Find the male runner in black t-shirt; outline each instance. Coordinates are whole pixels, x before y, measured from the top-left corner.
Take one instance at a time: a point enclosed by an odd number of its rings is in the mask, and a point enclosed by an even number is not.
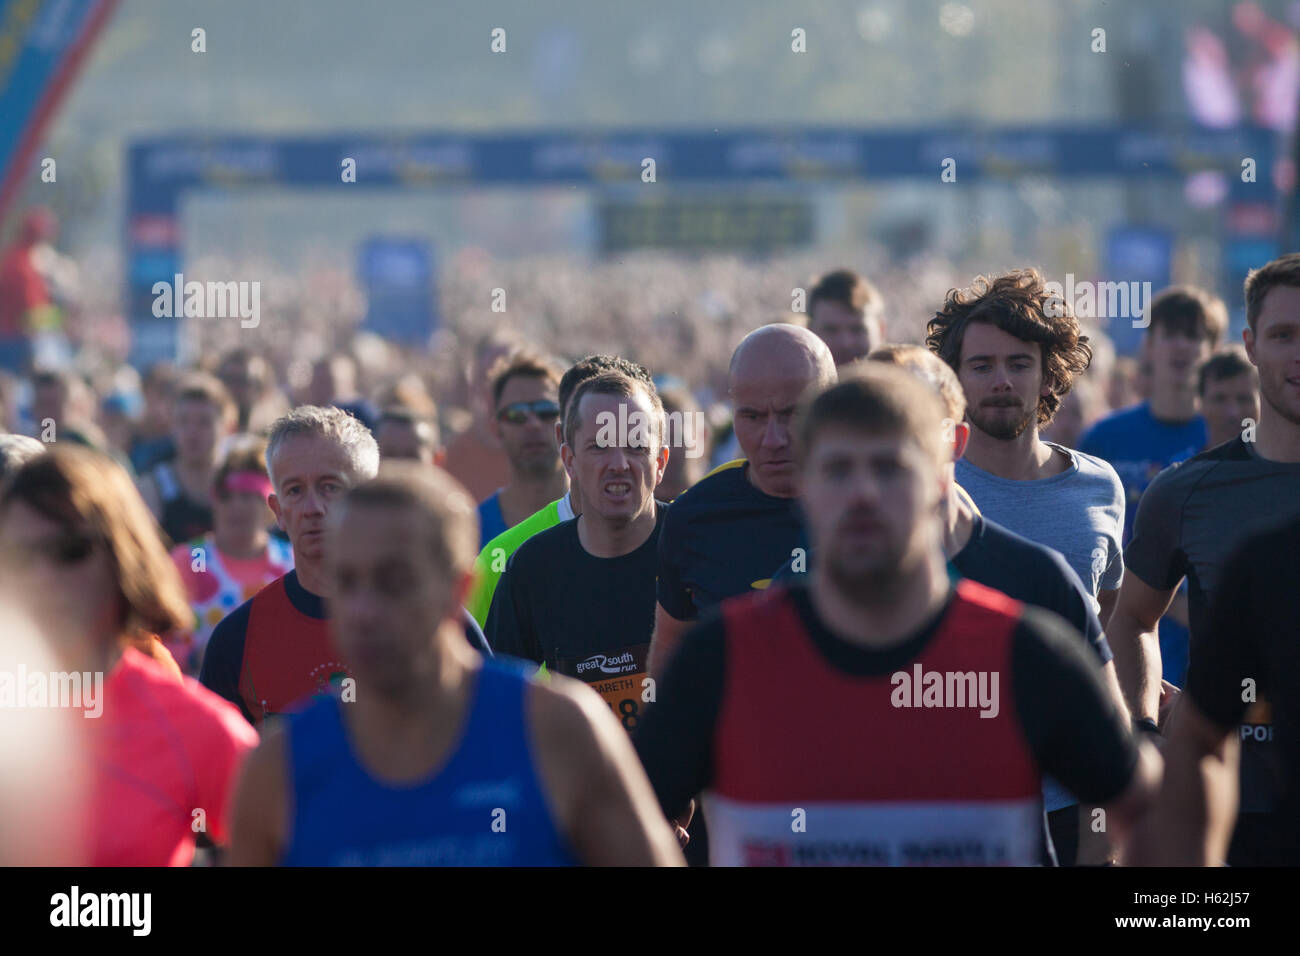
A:
[[[748,334],[733,353],[729,371],[729,389],[733,404],[735,435],[746,458],[720,466],[675,500],[660,537],[655,633],[651,651],[651,673],[661,674],[687,628],[700,612],[731,596],[765,588],[772,574],[799,543],[801,532],[795,509],[796,488],[790,425],[796,402],[807,387],[835,382],[835,364],[828,346],[808,329],[773,323]]]
[[[952,450],[934,392],[902,370],[872,366],[819,394],[800,414],[797,429],[806,528],[819,558],[806,587],[726,600],[682,642],[634,739],[666,815],[679,821],[694,794],[704,791],[714,864],[1033,864],[1041,860],[1041,779],[1049,772],[1082,799],[1106,807],[1109,834],[1120,841],[1148,803],[1159,776],[1159,759],[1150,746],[1133,740],[1087,655],[1063,621],[965,580],[953,588],[946,572],[938,512]]]
[[[561,452],[566,469],[583,491],[586,506],[581,515],[527,539],[513,555],[495,593],[487,621],[487,634],[494,651],[546,664],[547,669],[591,683],[629,731],[634,728],[645,702],[650,700],[647,659],[654,624],[655,578],[659,532],[667,506],[655,502],[654,490],[663,477],[669,453],[663,439],[663,408],[653,387],[613,371],[582,382],[572,398]]]
[[[1242,332],[1248,356],[1260,373],[1261,404],[1258,428],[1163,471],[1143,493],[1125,560],[1128,568],[1115,614],[1107,628],[1121,682],[1138,723],[1156,733],[1162,694],[1160,652],[1156,629],[1183,578],[1187,577],[1191,667],[1228,557],[1251,535],[1300,516],[1300,254],[1288,254],[1249,274],[1245,284],[1248,328]],[[1233,865],[1248,865],[1270,859],[1285,823],[1276,813],[1279,782],[1271,726],[1262,700],[1247,712],[1240,732],[1242,747],[1239,815],[1228,860]]]
[[[1253,538],[1228,562],[1214,597],[1209,623],[1192,647],[1186,692],[1171,720],[1173,726],[1165,750],[1167,769],[1157,811],[1152,814],[1150,831],[1156,837],[1144,862],[1178,866],[1218,864],[1224,859],[1232,826],[1242,734],[1237,729],[1249,707],[1263,697],[1272,702],[1271,724],[1253,727],[1251,738],[1265,739],[1274,735],[1282,774],[1282,788],[1272,842],[1260,848],[1252,862],[1258,865],[1300,866],[1300,640],[1300,597],[1295,586],[1300,579],[1300,521],[1281,529]]]

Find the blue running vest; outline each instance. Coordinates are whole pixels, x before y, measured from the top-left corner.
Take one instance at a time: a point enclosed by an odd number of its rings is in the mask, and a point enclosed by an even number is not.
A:
[[[393,787],[374,780],[357,761],[343,724],[339,701],[328,697],[289,717],[288,742],[290,757],[292,828],[281,864],[288,866],[570,866],[577,862],[555,826],[537,777],[528,741],[524,704],[528,681],[525,671],[511,664],[486,659],[479,674],[466,730],[455,751],[435,776],[407,786]]]

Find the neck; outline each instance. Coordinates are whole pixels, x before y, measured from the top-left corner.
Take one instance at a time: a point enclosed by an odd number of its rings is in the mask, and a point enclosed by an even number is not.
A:
[[[780,498],[792,498],[796,496],[794,493],[787,494],[782,491],[769,489],[762,487],[757,480],[756,473],[747,461],[745,468],[746,478],[751,485],[761,492],[771,497]]]
[[[1259,456],[1267,460],[1284,463],[1300,463],[1300,425],[1279,414],[1265,398],[1260,404],[1260,420],[1256,430],[1255,450]]]
[[[252,559],[263,553],[267,546],[268,535],[265,529],[258,527],[251,536],[243,531],[233,533],[219,527],[214,530],[214,544],[221,553],[237,559]]]
[[[331,596],[330,589],[327,584],[328,579],[324,567],[324,560],[304,557],[294,548],[295,566],[299,583],[306,591],[319,597],[326,598]]]
[[[387,689],[384,693],[358,694],[354,704],[343,709],[354,717],[355,724],[369,740],[393,743],[414,731],[417,736],[438,735],[461,725],[460,717],[470,692],[469,681],[482,662],[466,643],[459,622],[444,620],[430,640],[430,651],[411,662],[404,686]]]
[[[936,614],[947,598],[949,583],[942,553],[936,548],[929,551],[919,567],[901,576],[899,580],[873,594],[859,593],[851,597],[841,592],[825,573],[820,564],[814,566],[810,574],[810,595],[817,613],[834,633],[853,644],[872,649],[889,648],[907,639]]]
[[[629,521],[616,523],[607,521],[594,512],[585,513],[578,518],[577,527],[580,543],[586,551],[596,557],[611,558],[628,554],[640,547],[653,534],[656,523],[656,506],[652,498],[648,508]]]
[[[958,494],[954,484],[940,504],[940,515],[943,533],[943,551],[945,559],[950,560],[963,550],[971,538],[974,521],[974,513]]]
[[[1013,440],[1002,440],[994,438],[972,424],[969,441],[964,457],[977,467],[999,477],[1012,480],[1033,480],[1044,476],[1045,467],[1052,458],[1052,450],[1040,441],[1037,426],[1033,424]]]
[[[1190,422],[1198,413],[1198,398],[1194,387],[1173,386],[1152,391],[1149,401],[1149,406],[1152,414],[1157,420],[1174,423]]]

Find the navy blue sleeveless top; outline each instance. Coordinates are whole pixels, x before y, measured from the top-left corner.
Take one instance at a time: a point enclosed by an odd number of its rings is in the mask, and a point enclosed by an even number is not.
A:
[[[576,864],[576,860],[554,824],[538,779],[528,741],[524,702],[529,679],[522,668],[497,660],[483,661],[463,738],[439,772],[420,782],[395,787],[375,780],[357,761],[339,709],[345,705],[330,696],[289,717],[290,802],[294,812],[282,866],[551,866]]]

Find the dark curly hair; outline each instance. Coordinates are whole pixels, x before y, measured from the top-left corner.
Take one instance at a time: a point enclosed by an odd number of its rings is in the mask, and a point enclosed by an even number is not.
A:
[[[1087,336],[1083,335],[1068,303],[1047,291],[1043,277],[1035,268],[1012,271],[996,277],[977,276],[969,288],[949,290],[944,305],[927,324],[926,345],[956,371],[960,371],[962,347],[966,330],[972,322],[989,323],[1020,340],[1039,343],[1041,349],[1044,380],[1050,394],[1039,399],[1037,410],[1038,427],[1049,425],[1076,378],[1089,367],[1092,355]]]

